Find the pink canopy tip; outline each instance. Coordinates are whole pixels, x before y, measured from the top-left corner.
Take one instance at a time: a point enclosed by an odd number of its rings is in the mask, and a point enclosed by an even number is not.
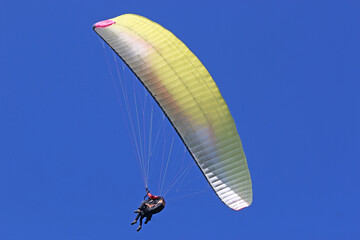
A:
[[[94,28],[102,28],[107,27],[115,23],[117,23],[111,20],[103,20],[105,21],[101,21],[94,24]]]

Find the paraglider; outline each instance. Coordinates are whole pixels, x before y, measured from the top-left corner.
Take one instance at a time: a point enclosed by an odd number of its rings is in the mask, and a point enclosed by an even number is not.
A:
[[[252,202],[252,185],[247,162],[240,138],[237,131],[235,123],[225,102],[216,84],[206,69],[197,57],[173,34],[158,24],[144,17],[133,14],[126,14],[115,18],[96,23],[93,27],[94,31],[107,43],[134,73],[158,104],[176,131],[208,182],[219,198],[231,209],[238,210],[249,206]]]
[[[148,190],[146,187],[147,195],[145,196],[149,197],[143,201],[142,202],[138,208],[138,209],[133,212],[138,214],[137,215],[135,219],[131,224],[132,225],[136,224],[138,219],[140,218],[140,223],[138,229],[137,227],[137,231],[140,231],[142,227],[142,221],[144,217],[146,217],[145,224],[147,224],[151,219],[153,214],[156,214],[162,211],[165,207],[165,201],[163,197],[159,196],[152,195]]]

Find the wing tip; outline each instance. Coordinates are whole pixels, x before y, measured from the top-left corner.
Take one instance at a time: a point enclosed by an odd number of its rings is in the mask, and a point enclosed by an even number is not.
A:
[[[98,28],[104,28],[112,25],[116,23],[115,21],[108,19],[110,20],[105,20],[98,22],[93,25],[93,29]]]

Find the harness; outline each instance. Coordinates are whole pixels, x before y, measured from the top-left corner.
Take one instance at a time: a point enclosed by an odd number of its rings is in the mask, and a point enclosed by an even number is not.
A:
[[[165,206],[165,202],[163,198],[161,198],[153,200],[148,203],[144,204],[147,206],[147,210],[149,214],[154,214],[158,213],[162,210],[163,210]]]

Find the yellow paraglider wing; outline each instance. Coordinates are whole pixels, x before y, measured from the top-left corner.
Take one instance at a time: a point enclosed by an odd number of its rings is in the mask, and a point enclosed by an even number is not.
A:
[[[206,69],[196,56],[176,37],[172,33],[156,23],[144,17],[132,14],[126,14],[118,17],[100,22],[94,25],[94,30],[119,56],[125,62],[155,99],[176,130],[209,183],[218,196],[226,205],[235,210],[239,210],[250,205],[252,201],[252,185],[246,159],[234,121],[224,100],[216,84]]]

